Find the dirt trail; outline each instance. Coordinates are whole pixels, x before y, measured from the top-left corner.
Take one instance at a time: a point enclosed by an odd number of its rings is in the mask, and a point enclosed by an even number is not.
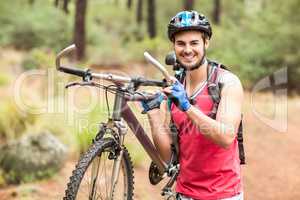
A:
[[[300,121],[297,116],[300,109],[299,98],[297,99],[289,99],[288,108],[287,131],[283,132],[276,131],[265,124],[254,115],[253,112],[247,112],[245,119],[246,136],[245,134],[247,161],[247,165],[243,167],[244,179],[244,188],[246,196],[246,199],[255,200],[283,200],[281,199],[295,200],[300,199],[300,192],[299,188],[300,182],[300,148],[299,125]],[[266,99],[262,99],[260,101],[262,102]]]
[[[76,160],[69,160],[64,167],[59,173],[49,180],[41,181],[40,182],[24,184],[20,186],[11,186],[4,189],[0,189],[0,200],[38,200],[42,199],[49,200],[55,200],[62,199],[64,194],[65,187],[69,177],[76,163]],[[147,170],[146,165],[142,167],[135,167],[134,178],[135,185],[134,188],[134,199],[139,200],[144,200],[161,199],[159,187],[151,185],[148,180]]]

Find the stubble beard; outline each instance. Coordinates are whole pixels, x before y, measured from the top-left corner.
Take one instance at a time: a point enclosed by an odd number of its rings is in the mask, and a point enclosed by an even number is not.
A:
[[[201,58],[197,61],[198,62],[192,65],[187,65],[181,62],[179,59],[177,60],[180,65],[188,71],[191,70],[196,69],[202,65],[205,61],[206,52],[204,47],[203,49],[203,54]]]

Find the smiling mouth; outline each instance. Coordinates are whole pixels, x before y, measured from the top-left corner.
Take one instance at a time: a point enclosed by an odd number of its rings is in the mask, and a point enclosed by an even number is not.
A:
[[[191,56],[187,57],[183,57],[184,59],[184,61],[189,62],[195,61],[194,60],[195,56]]]

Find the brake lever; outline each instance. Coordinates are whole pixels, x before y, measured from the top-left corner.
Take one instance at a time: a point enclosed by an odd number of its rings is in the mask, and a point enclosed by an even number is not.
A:
[[[96,85],[92,82],[74,82],[67,84],[65,87],[65,89],[67,89],[71,87],[79,85],[80,86],[92,86]]]

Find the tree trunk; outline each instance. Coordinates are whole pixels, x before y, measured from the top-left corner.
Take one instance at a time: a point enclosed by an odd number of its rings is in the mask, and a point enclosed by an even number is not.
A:
[[[85,40],[85,20],[87,4],[87,0],[76,0],[75,22],[74,37],[74,42],[77,48],[77,60],[80,60],[84,58],[85,54],[85,45],[86,47]]]
[[[128,10],[130,10],[132,6],[132,0],[127,0],[127,6]]]
[[[155,0],[149,0],[147,1],[148,3],[148,20],[147,18],[148,26],[148,33],[150,38],[155,38],[156,36],[156,11]]]
[[[138,0],[137,4],[137,8],[136,19],[138,25],[140,25],[142,23],[143,19],[143,11],[142,13],[143,9],[143,0]]]
[[[213,20],[215,24],[220,24],[221,20],[221,0],[214,0],[214,4],[213,15]]]
[[[184,0],[184,10],[193,10],[194,6],[194,0]]]
[[[54,6],[57,7],[58,7],[59,3],[59,0],[55,0],[54,2]]]
[[[64,0],[63,3],[63,9],[66,14],[70,13],[69,12],[68,8],[69,0]]]

